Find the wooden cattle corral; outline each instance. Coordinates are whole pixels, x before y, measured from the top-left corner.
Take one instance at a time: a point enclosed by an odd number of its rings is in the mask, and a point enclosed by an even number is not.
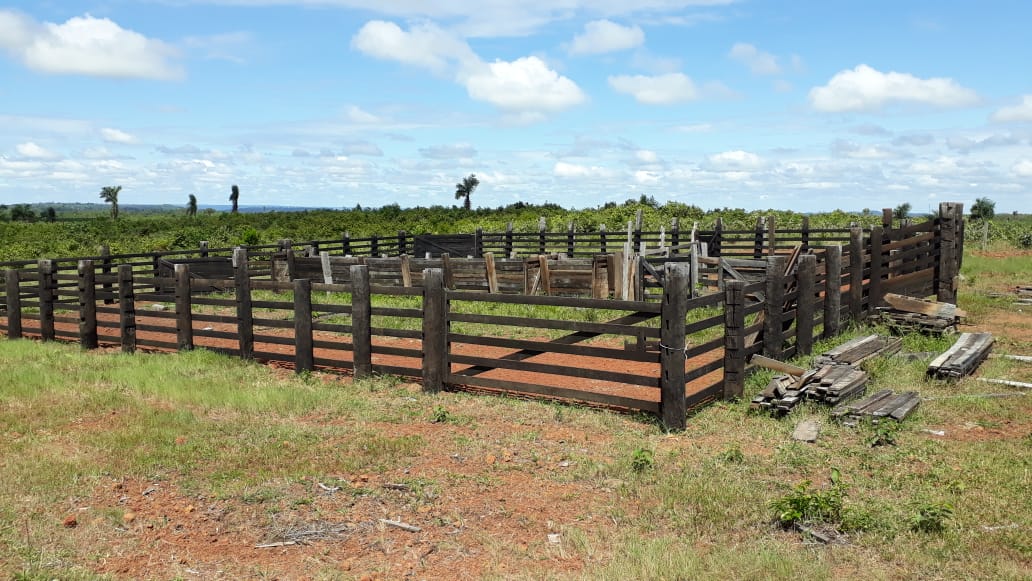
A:
[[[937,296],[940,301],[955,301],[961,224],[960,205],[943,204],[938,220],[898,229],[873,228],[868,237],[858,228],[848,229],[848,245],[783,245],[772,235],[766,256],[743,258],[728,258],[721,249],[711,277],[676,248],[657,257],[618,253],[578,259],[543,256],[502,260],[488,252],[476,259],[398,257],[394,258],[331,256],[311,245],[303,254],[289,241],[262,247],[121,255],[4,262],[1,328],[8,336],[76,341],[86,348],[119,344],[124,351],[208,348],[243,358],[285,362],[301,373],[312,369],[343,370],[360,377],[383,373],[419,378],[425,390],[477,389],[657,413],[671,430],[685,427],[687,411],[710,400],[742,397],[749,356],[759,353],[778,360],[810,352],[816,338],[835,336],[846,319],[862,320],[882,304],[886,291]],[[564,296],[562,281],[585,279],[595,298]],[[616,274],[641,270],[660,284],[646,292],[644,283],[631,290],[631,277]],[[563,313],[603,313],[605,318],[581,320]],[[383,297],[408,297],[386,307]],[[393,242],[399,248],[408,243],[400,236]],[[225,288],[231,296],[211,293]]]

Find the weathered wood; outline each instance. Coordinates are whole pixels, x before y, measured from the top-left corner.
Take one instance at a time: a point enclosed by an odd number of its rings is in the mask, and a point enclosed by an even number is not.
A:
[[[977,380],[982,382],[1019,388],[1022,389],[1032,389],[1032,383],[1014,381],[990,378],[978,377]]]
[[[488,252],[483,255],[484,260],[487,286],[489,293],[497,294],[499,292],[498,277],[493,253]]]
[[[248,272],[248,253],[246,248],[239,247],[234,249],[233,256],[235,295],[237,322],[238,342],[241,359],[252,359],[254,350],[254,340],[253,317],[251,290],[251,279]]]
[[[310,279],[294,279],[293,285],[294,327],[295,361],[295,372],[300,374],[314,370],[314,358],[312,308],[312,284]]]
[[[727,281],[723,292],[724,298],[724,368],[723,399],[741,398],[744,392],[746,358],[745,351],[745,310],[744,281]]]
[[[410,259],[408,255],[404,254],[399,257],[399,267],[401,278],[403,288],[412,288],[412,276],[410,266]]]
[[[42,341],[54,340],[55,336],[54,316],[56,281],[53,261],[48,259],[40,259],[37,264],[38,282],[39,318]]]
[[[782,256],[768,257],[765,282],[765,301],[763,313],[763,354],[774,359],[779,359],[783,357],[784,336],[783,319],[784,321],[785,271],[786,258]]]
[[[841,246],[837,245],[824,246],[825,254],[825,273],[823,321],[822,337],[826,339],[836,336],[840,333],[841,317],[841,295],[842,275]]]
[[[863,316],[862,300],[864,273],[864,260],[863,231],[858,227],[852,227],[850,231],[849,251],[850,267],[849,308],[851,320],[855,323],[859,323]]]
[[[7,323],[7,336],[11,339],[17,339],[22,337],[23,330],[22,323],[22,314],[20,292],[20,272],[15,269],[7,269],[5,272],[5,292]]]
[[[776,217],[770,214],[767,218],[767,241],[769,248],[769,255],[773,256],[776,252],[777,248],[776,239]]]
[[[194,346],[193,339],[193,326],[190,264],[174,264],[175,306],[178,351],[192,350]]]
[[[798,257],[797,282],[796,335],[797,355],[809,355],[812,351],[814,338],[813,334],[815,313],[815,290],[816,256],[809,254]]]
[[[119,326],[122,352],[131,353],[135,352],[137,344],[136,335],[137,330],[135,308],[134,283],[132,265],[122,264],[118,266],[118,292],[119,314]]]
[[[540,284],[542,289],[546,295],[552,295],[552,288],[551,277],[548,264],[547,256],[543,255],[539,255],[538,257],[540,277]]]
[[[925,300],[893,293],[886,293],[883,300],[890,306],[895,309],[901,311],[920,314],[932,317],[952,319],[956,317],[966,317],[967,313],[952,304]]]
[[[352,333],[354,374],[355,378],[362,378],[369,377],[372,373],[372,343],[371,320],[372,309],[368,265],[355,265],[351,267],[352,295]]]
[[[80,260],[77,265],[79,310],[79,334],[80,344],[83,349],[95,349],[98,345],[95,267],[92,260]]]
[[[432,393],[436,393],[445,387],[445,380],[449,370],[448,337],[449,326],[448,321],[448,305],[444,285],[443,272],[439,269],[430,269],[423,270],[424,283],[423,287],[422,352],[422,368],[423,390]]]
[[[871,229],[870,242],[870,266],[868,304],[867,315],[872,314],[877,307],[881,306],[883,295],[883,278],[885,270],[885,258],[883,255],[882,246],[885,233],[881,227],[875,227]]]
[[[882,208],[882,227],[886,230],[890,230],[892,229],[894,213],[892,208]]]
[[[683,430],[686,426],[685,377],[685,322],[690,281],[688,266],[682,263],[667,263],[664,275],[665,281],[663,290],[661,324],[661,344],[660,411],[663,424],[668,430]]]
[[[607,261],[607,257],[600,257],[596,256],[592,263],[591,294],[592,298],[598,299],[607,298],[609,294],[609,289],[606,270]]]
[[[937,301],[956,304],[957,298],[957,280],[959,275],[958,236],[961,228],[963,205],[957,203],[945,202],[940,204],[939,214],[939,260],[938,269],[939,275],[936,291]]]
[[[994,339],[991,333],[962,333],[950,348],[930,363],[927,372],[931,376],[947,379],[956,379],[972,373],[987,357],[994,343]]]
[[[455,283],[453,270],[451,264],[450,254],[446,253],[441,254],[442,267],[445,288],[450,289],[455,289]]]
[[[809,216],[803,216],[801,222],[801,227],[800,236],[802,249],[804,252],[809,250],[810,244],[810,223]]]
[[[768,369],[782,372],[796,377],[801,376],[807,371],[803,368],[757,354],[752,356],[750,360],[752,364]]]

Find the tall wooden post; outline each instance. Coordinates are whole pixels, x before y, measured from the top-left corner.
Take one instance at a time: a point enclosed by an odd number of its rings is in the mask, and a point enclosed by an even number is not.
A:
[[[809,250],[810,246],[810,223],[809,216],[803,216],[801,223],[801,241],[802,251],[805,252]]]
[[[864,255],[863,232],[860,227],[850,227],[849,251],[850,267],[849,305],[850,317],[855,324],[862,320],[862,307],[864,271]]]
[[[109,245],[101,245],[99,249],[101,260],[101,274],[108,280],[112,273],[112,262],[110,256],[111,254]],[[115,304],[115,298],[110,298],[112,293],[114,293],[114,285],[110,282],[104,282],[103,287],[103,291],[108,298],[104,298],[104,304]]]
[[[766,284],[763,329],[763,355],[776,359],[782,359],[784,341],[783,320],[784,298],[785,292],[784,275],[786,259],[784,256],[767,257],[767,263],[765,277]]]
[[[811,354],[814,340],[813,334],[815,313],[815,290],[816,256],[809,254],[799,256],[797,272],[797,290],[796,325],[796,335],[797,355],[806,355]]]
[[[7,318],[7,336],[11,339],[16,339],[21,338],[23,333],[22,324],[20,277],[20,272],[15,269],[7,269],[5,272],[5,287]]]
[[[671,236],[671,246],[675,249],[671,252],[674,254],[679,254],[680,252],[677,248],[680,244],[680,235],[679,218],[676,216],[671,219],[671,228],[670,232]]]
[[[38,290],[41,337],[44,342],[55,338],[55,324],[54,319],[55,297],[56,292],[53,261],[48,259],[40,259],[38,263]]]
[[[608,254],[607,249],[607,232],[605,224],[600,224],[599,232],[600,250],[600,254]]]
[[[136,324],[134,283],[132,266],[128,264],[120,264],[118,268],[118,286],[119,320],[121,348],[124,353],[134,353],[136,349],[136,335],[137,331]]]
[[[842,273],[841,246],[837,245],[825,246],[825,265],[826,275],[822,338],[828,338],[836,336],[840,333],[841,309],[841,289]]]
[[[575,233],[573,220],[568,223],[567,234],[567,251],[566,253],[567,257],[572,258],[574,257],[575,245]]]
[[[483,255],[485,263],[485,272],[487,285],[489,293],[496,294],[499,292],[495,261],[493,253],[489,252]]]
[[[293,284],[294,320],[295,342],[295,372],[299,374],[314,371],[314,356],[312,310],[312,285],[310,279],[294,279]]]
[[[745,351],[745,337],[744,330],[745,326],[744,281],[730,280],[725,283],[724,292],[724,316],[725,336],[724,345],[724,374],[723,399],[741,398],[744,392],[746,358]]]
[[[342,237],[342,254],[345,256],[350,256],[352,253],[350,232],[346,231]]]
[[[94,349],[98,346],[95,269],[93,260],[80,260],[77,265],[79,310],[79,332],[80,344],[83,349]]]
[[[882,280],[885,270],[885,262],[882,249],[883,244],[884,232],[883,228],[879,227],[875,227],[871,229],[870,242],[871,254],[870,271],[870,283],[868,301],[867,315],[873,314],[876,308],[881,304],[883,296],[882,284]]]
[[[538,255],[546,255],[546,217],[540,216],[538,224]]]
[[[891,230],[893,225],[893,218],[894,216],[893,209],[889,208],[883,208],[882,211],[882,225],[883,229],[887,230]]]
[[[768,253],[772,256],[776,254],[777,247],[776,240],[776,216],[772,215],[768,215],[766,220],[767,242],[769,246]]]
[[[379,239],[378,234],[374,233],[371,237],[370,244],[370,257],[379,257],[380,252],[379,245]]]
[[[754,243],[753,258],[758,260],[763,257],[764,241],[764,220],[762,216],[758,216],[756,222],[754,234]]]
[[[936,293],[938,301],[956,304],[957,298],[957,283],[959,272],[958,241],[960,230],[960,223],[963,208],[962,204],[950,202],[940,203],[939,214],[939,229],[940,245],[938,267],[938,282]]]
[[[209,241],[199,241],[199,255],[202,259],[208,257],[209,253]]]
[[[254,345],[253,314],[250,278],[248,270],[248,254],[246,248],[239,247],[234,249],[233,258],[234,278],[237,318],[239,350],[241,359],[253,359]]]
[[[484,232],[482,227],[477,227],[475,231],[474,242],[474,251],[473,256],[481,256],[484,252],[484,244],[483,240],[484,236]]]
[[[642,244],[643,213],[640,207],[636,212],[635,216],[634,225],[632,247],[632,252],[639,252],[643,249]]]
[[[666,263],[665,282],[663,290],[661,310],[661,343],[660,414],[663,425],[669,430],[683,430],[686,426],[685,369],[685,358],[686,320],[688,296],[689,276],[687,265],[680,263]]]
[[[504,238],[504,258],[512,257],[514,249],[513,236],[513,222],[509,221],[506,226]]]
[[[154,253],[151,258],[152,265],[151,272],[151,276],[156,279],[160,278],[160,271],[161,255],[157,253]],[[155,293],[159,293],[162,292],[162,287],[160,283],[156,282],[153,288]]]
[[[721,255],[723,231],[723,225],[722,218],[718,216],[714,225],[714,232],[711,245],[710,246],[710,256],[719,258]]]
[[[448,306],[444,284],[443,272],[439,269],[424,269],[422,346],[423,354],[422,364],[423,390],[434,394],[444,388],[449,371],[448,344],[447,338],[449,326],[448,321]]]
[[[399,230],[397,239],[398,249],[398,254],[399,256],[407,254],[407,234],[405,230]]]
[[[371,302],[371,295],[368,265],[352,265],[350,269],[352,290],[352,333],[354,377],[358,379],[372,376]]]
[[[292,249],[293,244],[291,239],[282,239],[278,241],[280,251],[284,253],[285,260],[287,265],[288,281],[290,281],[294,279],[296,275],[295,264],[295,258]]]
[[[175,306],[177,339],[177,346],[180,351],[192,350],[194,346],[193,339],[192,304],[189,265],[184,263],[174,265]]]

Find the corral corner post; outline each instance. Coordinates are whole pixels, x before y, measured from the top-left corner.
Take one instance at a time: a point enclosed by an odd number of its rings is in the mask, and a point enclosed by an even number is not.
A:
[[[17,339],[22,337],[22,319],[20,289],[20,272],[15,269],[7,269],[5,272],[5,289],[7,313],[7,334],[9,339]]]
[[[724,344],[724,375],[723,400],[743,397],[744,389],[746,359],[745,348],[745,326],[744,281],[730,280],[725,283],[724,296],[725,339]]]
[[[435,393],[444,388],[450,370],[447,339],[448,331],[448,306],[444,284],[444,277],[442,269],[428,268],[423,270],[424,283],[423,290],[422,364],[423,390],[430,393]]]
[[[54,340],[55,336],[54,308],[56,284],[53,261],[48,259],[40,259],[38,263],[38,282],[39,316],[42,341]]]
[[[232,263],[234,271],[234,283],[236,294],[237,319],[240,356],[243,359],[253,359],[254,345],[253,314],[250,278],[248,266],[248,254],[246,248],[238,247],[233,250]]]
[[[314,357],[312,307],[312,284],[310,279],[294,279],[293,284],[294,318],[295,334],[295,372],[300,374],[314,370]]]
[[[135,298],[133,268],[131,264],[120,264],[117,271],[118,287],[119,321],[121,344],[122,351],[126,353],[134,353],[137,345],[136,340],[137,331],[135,309]]]
[[[775,256],[767,258],[766,275],[766,303],[764,309],[763,334],[763,354],[774,359],[779,359],[783,358],[784,334],[783,320],[784,316],[785,276],[786,257],[782,256]]]
[[[193,340],[192,315],[192,302],[189,265],[184,263],[179,263],[174,266],[175,303],[175,308],[178,349],[182,351],[192,350],[194,346]]]
[[[686,428],[685,365],[684,351],[686,336],[686,327],[685,323],[690,282],[690,275],[688,265],[684,263],[666,263],[666,269],[661,310],[660,391],[660,410],[661,420],[666,429],[680,431]]]
[[[80,260],[77,267],[79,304],[80,315],[79,326],[80,344],[83,349],[95,349],[98,345],[95,274],[95,268],[92,260]]]
[[[841,296],[842,274],[842,263],[841,259],[842,249],[839,245],[825,246],[825,269],[826,273],[825,286],[825,296],[823,316],[823,327],[822,338],[828,338],[836,336],[840,333],[841,319]]]
[[[959,235],[963,218],[963,204],[952,202],[945,202],[940,204],[939,213],[939,225],[940,249],[938,271],[937,301],[957,304],[957,284],[960,260],[959,251],[962,242]]]
[[[350,269],[352,292],[352,332],[353,354],[353,372],[356,379],[372,376],[371,314],[371,294],[368,265],[352,265]]]
[[[809,254],[799,257],[797,272],[796,329],[796,336],[797,354],[808,355],[812,352],[814,338],[813,334],[815,311],[815,288],[816,256]]]

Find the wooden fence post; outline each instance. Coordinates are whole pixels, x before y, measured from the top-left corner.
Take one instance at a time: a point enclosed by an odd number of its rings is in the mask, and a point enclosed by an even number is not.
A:
[[[236,247],[233,253],[233,263],[235,281],[237,320],[240,357],[244,359],[253,359],[254,345],[253,314],[250,279],[248,265],[248,254],[246,248]]]
[[[745,337],[744,330],[745,326],[744,281],[730,280],[725,284],[724,293],[724,376],[723,399],[741,398],[744,392],[746,358],[745,351]]]
[[[133,267],[128,264],[120,264],[118,268],[118,287],[119,319],[121,346],[122,351],[126,353],[134,353],[136,349],[136,325],[134,280]]]
[[[483,228],[478,226],[475,231],[474,240],[474,247],[473,256],[480,256],[484,254],[484,240],[483,242],[484,233]]]
[[[539,277],[540,285],[546,296],[552,294],[551,276],[548,265],[548,257],[544,255],[539,255],[538,257],[540,272]]]
[[[958,246],[958,235],[960,230],[958,217],[962,211],[962,205],[957,203],[945,202],[940,204],[939,213],[939,226],[938,233],[940,240],[939,246],[938,277],[936,293],[938,301],[956,304],[957,298],[957,280],[959,273]]]
[[[514,248],[513,241],[513,222],[509,221],[506,226],[504,238],[504,257],[508,258],[512,257]]]
[[[882,227],[875,227],[871,229],[870,242],[871,251],[870,276],[870,283],[868,301],[868,307],[866,313],[869,316],[874,313],[876,308],[880,305],[883,297],[882,284],[882,277],[884,273],[885,262],[882,253],[884,231]]]
[[[412,288],[412,283],[410,257],[406,254],[399,256],[399,269],[403,288]]]
[[[112,262],[110,256],[110,247],[107,245],[100,245],[101,267],[101,274],[107,279],[112,273]],[[114,285],[110,282],[105,282],[102,287],[105,294],[109,297],[114,293]],[[104,304],[115,304],[115,299],[113,298],[104,298]]]
[[[893,209],[889,208],[882,208],[882,227],[886,230],[890,230],[892,229],[894,214]]]
[[[825,246],[825,267],[826,275],[822,338],[828,338],[836,336],[840,333],[841,311],[841,286],[842,275],[841,246],[837,245]]]
[[[53,261],[48,259],[39,259],[38,264],[38,282],[39,316],[42,340],[47,341],[55,338],[54,314],[56,289],[55,288],[54,268]]]
[[[497,294],[499,292],[498,287],[498,281],[494,257],[493,253],[489,252],[484,254],[486,279],[489,293]]]
[[[808,251],[810,247],[810,223],[809,216],[803,216],[801,226],[801,250],[804,252]]]
[[[7,336],[11,339],[17,339],[22,337],[22,320],[20,288],[20,272],[15,269],[7,269],[5,272],[5,287],[7,318]]]
[[[714,232],[711,245],[710,246],[710,256],[718,258],[721,256],[723,231],[723,225],[722,218],[718,216],[714,225]]]
[[[199,241],[199,255],[202,259],[208,257],[209,253],[209,241]]]
[[[640,207],[636,212],[634,222],[632,245],[631,252],[640,252],[642,249],[642,238],[643,216],[643,212]]]
[[[83,349],[94,349],[98,346],[95,269],[93,260],[80,260],[77,267],[78,281],[79,311],[79,328],[80,344]]]
[[[294,316],[295,346],[295,372],[299,374],[314,371],[314,356],[312,310],[312,284],[310,279],[294,279],[293,284]]]
[[[686,316],[687,312],[689,277],[687,265],[680,263],[666,263],[665,282],[663,289],[661,312],[661,340],[660,361],[661,367],[660,390],[660,414],[663,425],[669,430],[683,430],[686,426],[685,365]]]
[[[574,225],[573,221],[569,221],[568,225],[567,234],[567,257],[572,258],[574,257],[575,243],[575,234]]]
[[[296,275],[295,264],[295,258],[292,249],[293,244],[291,239],[280,239],[278,243],[281,251],[285,253],[285,259],[287,266],[288,281],[292,281]]]
[[[851,320],[855,323],[861,322],[862,314],[862,300],[864,273],[864,255],[863,232],[860,227],[850,227],[849,253],[850,265],[849,307]]]
[[[193,340],[192,301],[189,265],[184,263],[179,263],[174,265],[175,307],[178,350],[183,351],[193,350],[194,346]]]
[[[449,289],[455,289],[454,274],[451,266],[449,253],[442,253],[441,257],[444,282],[445,287]]]
[[[345,256],[350,256],[352,252],[351,245],[350,232],[346,231],[343,235],[342,240],[342,254]]]
[[[764,239],[764,220],[762,216],[758,216],[756,222],[754,234],[754,243],[753,258],[758,260],[763,257]]]
[[[809,254],[799,256],[797,272],[796,332],[797,355],[809,355],[812,351],[814,339],[813,335],[815,312],[815,290],[816,256]]]
[[[776,216],[772,215],[768,215],[766,221],[766,226],[767,242],[769,245],[769,255],[774,256],[776,253],[777,248],[776,241]]]
[[[763,329],[763,354],[769,357],[780,360],[783,356],[784,335],[783,322],[784,297],[785,293],[784,275],[786,259],[784,256],[774,256],[767,259],[765,278],[766,284]]]
[[[156,253],[151,256],[152,265],[151,272],[151,276],[156,279],[160,277],[160,271],[161,255]],[[153,288],[154,292],[158,293],[162,292],[162,287],[160,283],[156,282]]]
[[[359,379],[372,376],[371,310],[371,297],[369,273],[367,265],[352,265],[350,269],[352,290],[352,333],[354,378]]]
[[[671,236],[671,245],[674,249],[672,254],[679,254],[680,252],[677,248],[680,244],[680,235],[679,218],[675,215],[671,220],[671,228],[670,232]]]
[[[546,254],[546,217],[540,216],[538,224],[538,247],[539,245],[538,254],[541,255]]]
[[[407,254],[407,243],[406,245],[407,232],[404,230],[400,230],[398,233],[398,254],[399,256]]]
[[[600,254],[608,254],[607,249],[607,232],[605,224],[600,224],[599,234],[600,248]]]
[[[370,257],[379,257],[379,238],[377,234],[372,234],[370,241]]]
[[[443,272],[439,269],[428,268],[423,271],[424,284],[423,289],[422,367],[423,387],[424,392],[436,393],[444,388],[450,370],[448,354],[448,306],[444,284]]]

